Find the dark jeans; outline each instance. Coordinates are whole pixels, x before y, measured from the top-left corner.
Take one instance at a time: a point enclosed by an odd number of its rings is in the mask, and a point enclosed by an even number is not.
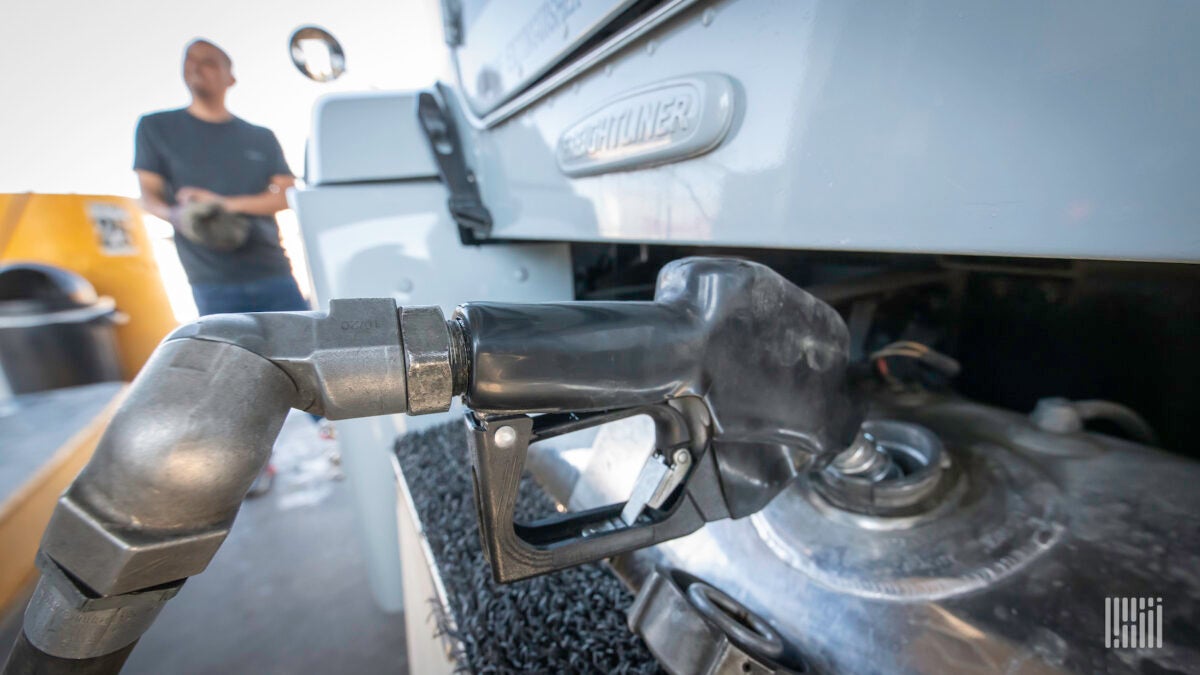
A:
[[[282,311],[307,311],[311,308],[300,292],[295,280],[291,275],[286,275],[236,283],[192,283],[192,291],[200,316],[227,313]]]

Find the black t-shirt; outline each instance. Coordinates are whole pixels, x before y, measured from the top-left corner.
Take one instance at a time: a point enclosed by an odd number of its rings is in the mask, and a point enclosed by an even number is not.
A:
[[[176,190],[186,186],[202,188],[225,197],[260,193],[267,189],[274,175],[291,175],[277,139],[269,129],[253,125],[236,117],[224,123],[213,123],[201,120],[183,109],[147,114],[140,119],[136,130],[134,169],[152,172],[163,177],[166,183],[166,198],[173,203]],[[243,246],[231,252],[217,251],[177,236],[175,240],[179,257],[190,283],[233,283],[291,274],[290,262],[280,244],[278,226],[273,216],[247,216],[252,222],[250,236]]]

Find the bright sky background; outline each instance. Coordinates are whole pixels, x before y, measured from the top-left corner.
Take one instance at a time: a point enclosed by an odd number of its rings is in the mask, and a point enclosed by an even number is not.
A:
[[[437,0],[394,0],[387,2],[356,0],[207,0],[198,3],[173,0],[125,0],[105,2],[4,0],[0,18],[0,192],[70,192],[136,195],[136,183],[131,169],[133,134],[138,117],[145,112],[183,106],[189,101],[180,75],[183,45],[201,35],[223,47],[232,56],[238,84],[230,91],[229,107],[236,115],[276,131],[293,171],[300,174],[312,103],[318,96],[333,91],[424,87],[442,73],[445,56]],[[293,29],[304,24],[322,25],[340,40],[346,53],[347,73],[334,83],[318,84],[303,77],[290,62],[287,42]]]
[[[272,129],[279,138],[293,172],[301,174],[312,106],[319,96],[336,91],[421,88],[448,73],[438,0],[206,0],[197,3],[172,0],[69,1],[55,0],[0,0],[0,192],[84,193],[137,196],[137,182],[131,169],[134,131],[138,117],[146,112],[185,106],[190,99],[181,79],[182,48],[194,37],[206,37],[231,54],[237,82],[227,102],[234,115]],[[311,24],[325,28],[341,42],[346,54],[346,74],[334,82],[321,85],[302,76],[291,63],[287,42],[295,27]],[[178,319],[187,320],[196,314],[165,223],[147,217],[147,224],[156,240],[156,255]],[[303,290],[308,283],[294,213],[280,213],[281,232]]]

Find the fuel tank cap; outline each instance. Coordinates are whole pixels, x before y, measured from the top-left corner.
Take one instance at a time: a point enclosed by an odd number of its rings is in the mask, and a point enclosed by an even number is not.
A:
[[[813,478],[813,487],[819,495],[836,507],[860,514],[889,517],[914,515],[938,505],[955,479],[950,460],[936,434],[916,424],[892,420],[867,420],[850,447],[835,458],[831,464]]]

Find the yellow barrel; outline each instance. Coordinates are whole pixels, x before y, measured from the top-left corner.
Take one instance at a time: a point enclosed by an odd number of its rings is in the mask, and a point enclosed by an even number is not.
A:
[[[113,297],[118,310],[129,317],[128,322],[116,328],[123,374],[131,380],[160,341],[176,324],[137,202],[123,197],[67,194],[0,194],[0,263],[35,262],[57,266],[80,274],[94,286],[98,294]]]

